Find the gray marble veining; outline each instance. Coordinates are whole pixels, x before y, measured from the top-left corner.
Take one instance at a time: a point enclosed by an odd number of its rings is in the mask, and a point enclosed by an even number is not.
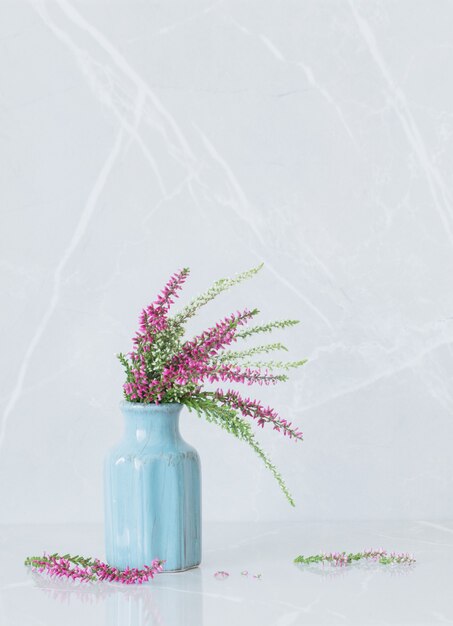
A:
[[[113,353],[128,349],[138,313],[175,269],[189,264],[193,272],[184,297],[191,297],[217,278],[265,261],[263,275],[206,309],[196,329],[241,306],[258,306],[264,318],[299,317],[303,323],[286,336],[293,357],[308,357],[310,363],[286,385],[260,394],[305,432],[305,443],[296,446],[263,431],[262,443],[284,475],[299,506],[291,511],[259,461],[226,435],[186,414],[182,426],[199,449],[204,469],[205,520],[415,519],[440,520],[453,518],[453,417],[453,292],[451,282],[453,263],[453,88],[450,78],[453,67],[452,3],[447,1],[409,0],[251,2],[200,0],[157,3],[60,0],[0,1],[0,270],[1,292],[0,325],[0,520],[4,522],[99,522],[102,518],[101,459],[119,434],[122,373]]]

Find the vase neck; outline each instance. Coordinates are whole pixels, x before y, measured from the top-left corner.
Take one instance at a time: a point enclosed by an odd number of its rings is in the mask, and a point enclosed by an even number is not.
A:
[[[179,415],[183,405],[174,403],[157,405],[153,404],[146,404],[123,402],[121,405],[121,409],[125,418],[125,438],[131,441],[134,441],[145,446],[159,442],[176,440],[180,438],[179,425]]]

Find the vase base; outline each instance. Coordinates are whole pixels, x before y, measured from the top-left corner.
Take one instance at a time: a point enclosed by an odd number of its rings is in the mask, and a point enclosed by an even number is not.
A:
[[[197,564],[188,566],[184,568],[178,569],[165,569],[158,573],[160,574],[175,573],[177,573],[186,572],[199,567],[200,563]]]

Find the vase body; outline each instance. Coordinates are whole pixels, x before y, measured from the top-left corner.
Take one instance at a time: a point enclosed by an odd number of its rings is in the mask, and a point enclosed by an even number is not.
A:
[[[179,416],[183,405],[177,404],[150,405],[137,403],[123,402],[121,407],[125,420],[124,438],[106,456],[104,468],[105,524],[106,557],[109,564],[119,568],[134,567],[141,568],[157,558],[165,560],[164,571],[182,571],[199,565],[201,558],[201,474],[199,457],[195,449],[182,439],[179,430]]]

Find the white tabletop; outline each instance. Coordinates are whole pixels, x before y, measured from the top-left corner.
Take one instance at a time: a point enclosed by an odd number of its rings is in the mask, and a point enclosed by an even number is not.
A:
[[[453,523],[419,522],[266,523],[214,523],[205,525],[202,567],[185,573],[162,574],[142,587],[103,583],[77,585],[69,581],[55,581],[29,571],[22,565],[24,556],[50,551],[70,552],[103,558],[102,528],[97,525],[59,525],[1,526],[0,626],[81,626],[181,626],[266,625],[285,626],[304,624],[416,625],[453,624]],[[296,555],[335,550],[357,551],[371,547],[412,552],[418,561],[413,567],[390,567],[378,564],[354,565],[345,568],[297,566],[292,561]],[[220,580],[213,575],[220,570],[228,571],[229,577]]]

